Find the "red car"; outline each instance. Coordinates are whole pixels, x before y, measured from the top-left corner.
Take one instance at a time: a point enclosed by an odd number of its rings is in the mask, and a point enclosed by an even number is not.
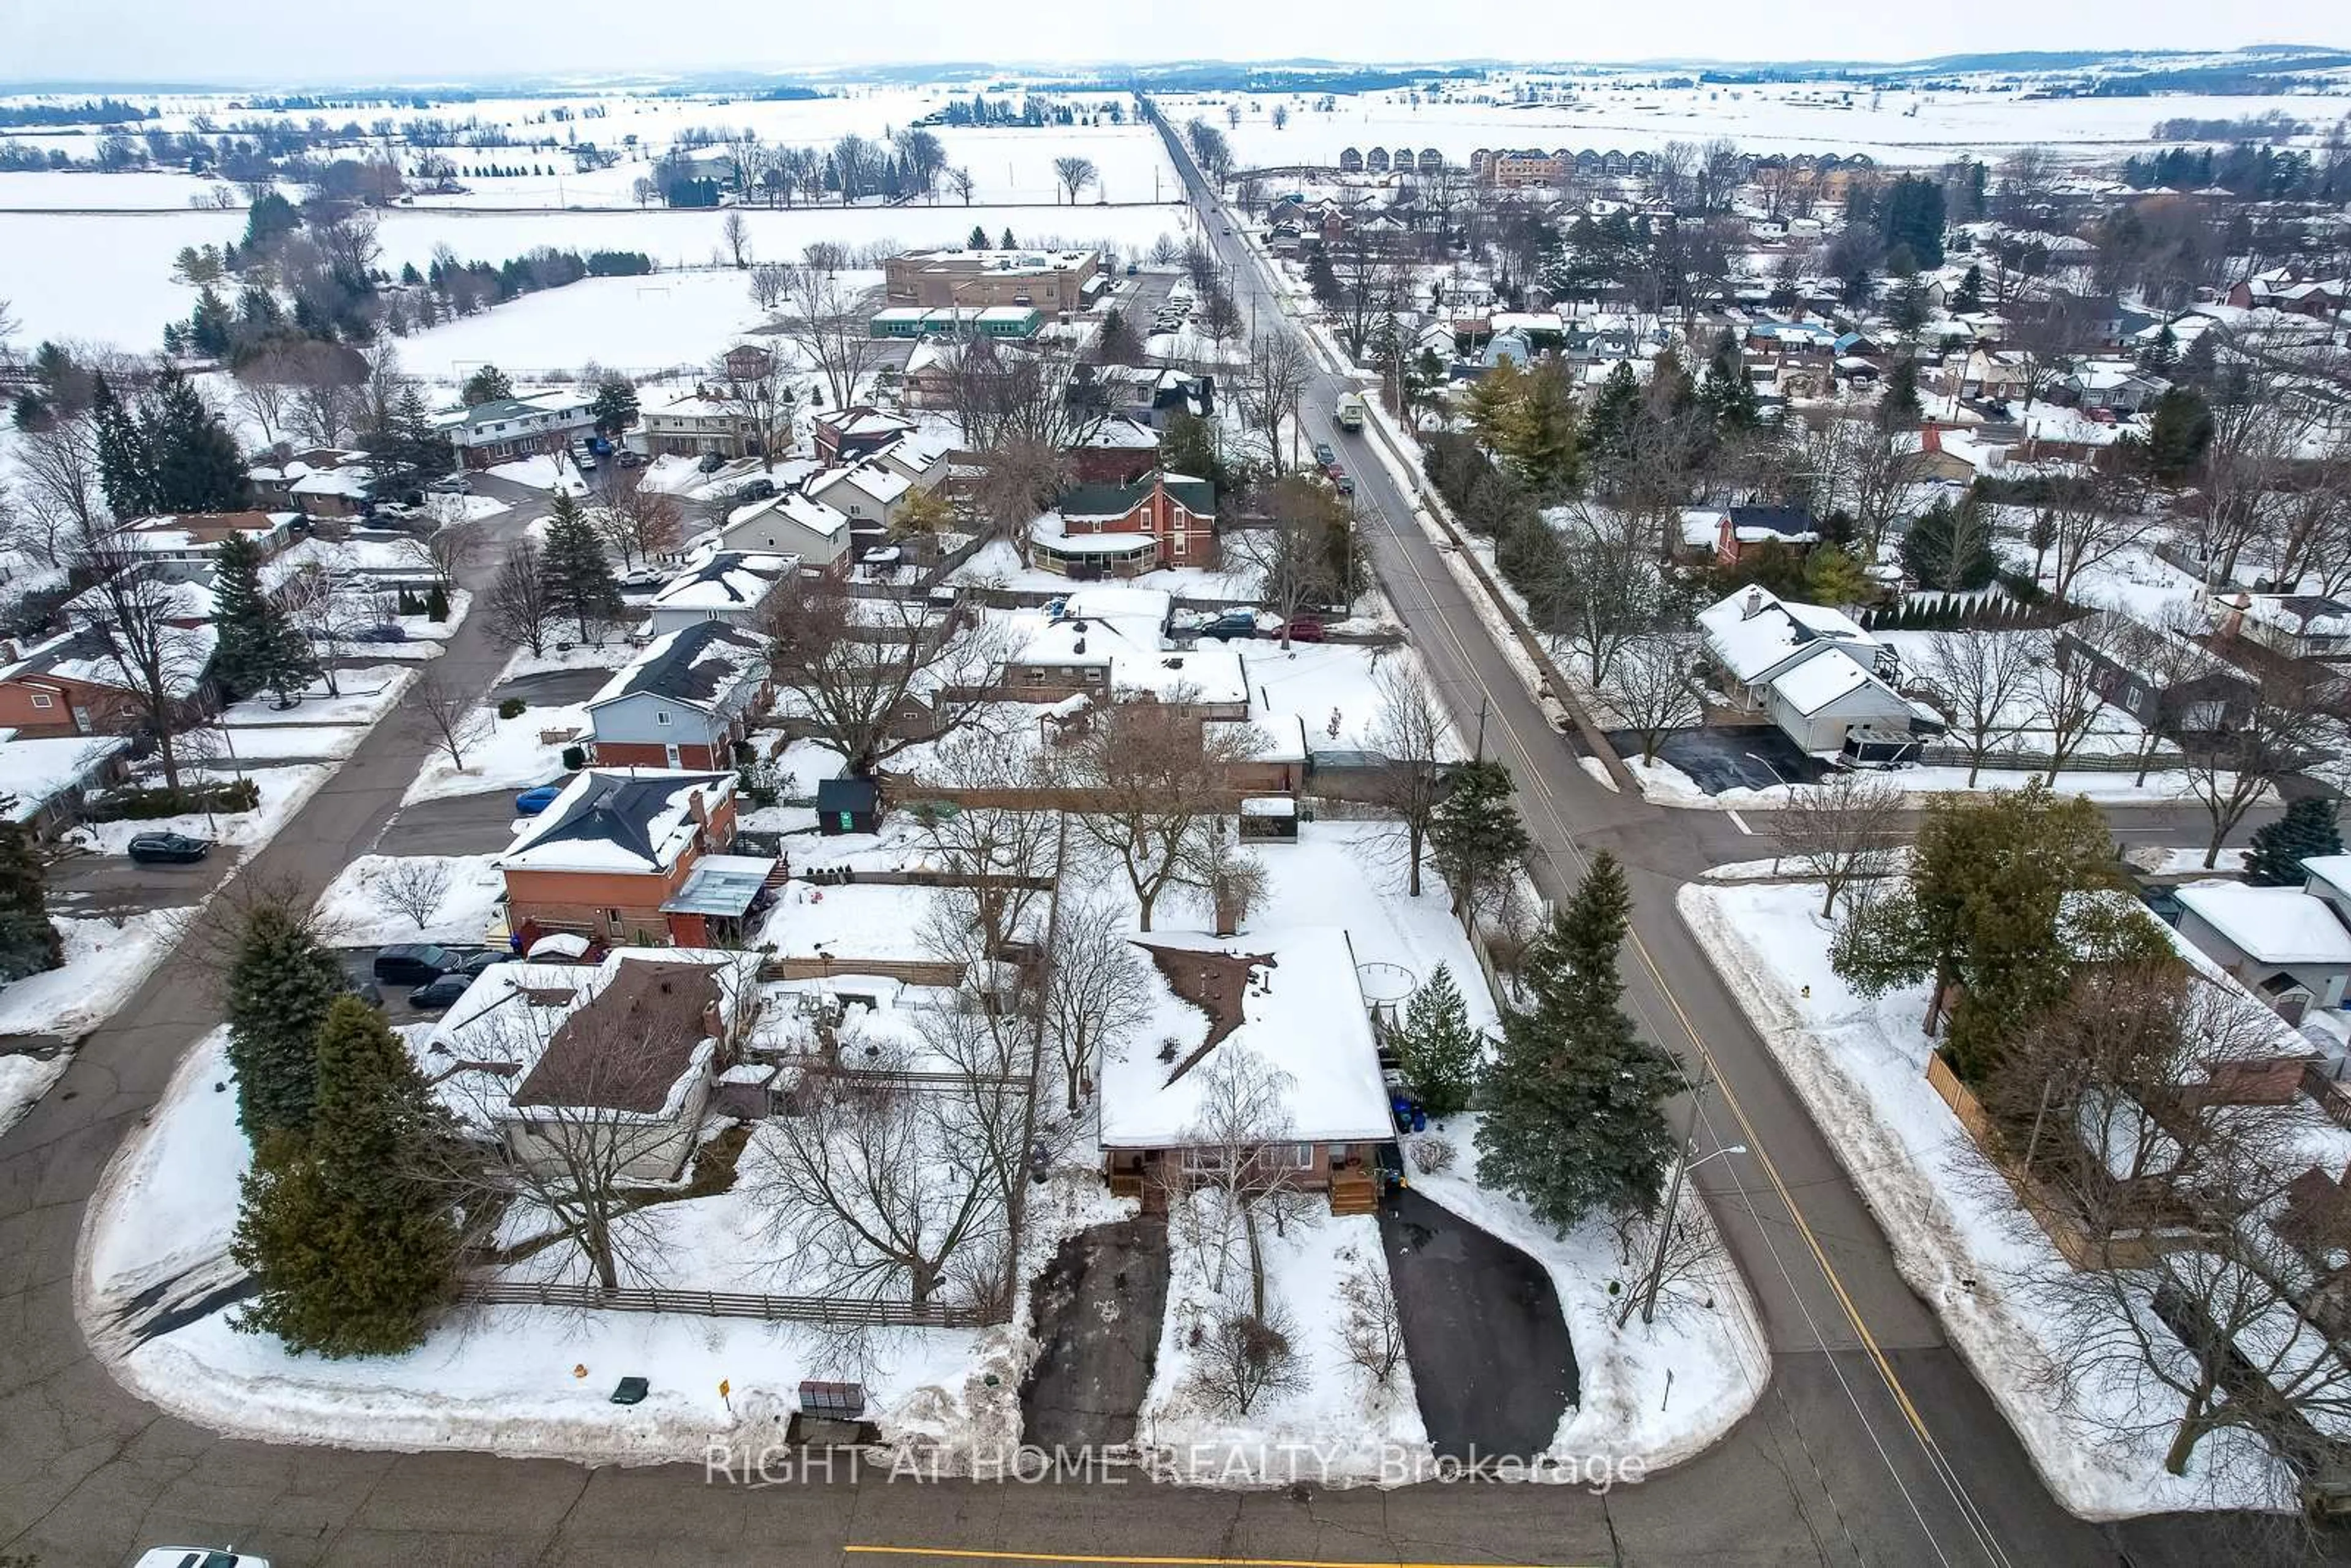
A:
[[[1293,642],[1319,643],[1326,641],[1326,632],[1322,621],[1312,617],[1296,617],[1287,623],[1286,632],[1289,640]]]

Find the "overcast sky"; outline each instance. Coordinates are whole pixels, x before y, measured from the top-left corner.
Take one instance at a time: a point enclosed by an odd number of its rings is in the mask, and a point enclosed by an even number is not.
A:
[[[2281,0],[2266,5],[2214,6],[2210,0],[2154,0],[2023,10],[1874,0],[1811,0],[1800,6],[1738,0],[1653,0],[1634,5],[1536,0],[1130,0],[1009,8],[984,0],[869,0],[854,5],[793,4],[793,0],[563,0],[552,5],[474,0],[0,0],[0,76],[6,79],[157,80],[362,84],[396,80],[456,82],[517,74],[815,67],[947,59],[986,62],[1246,59],[1309,56],[1357,60],[1428,62],[1475,57],[1594,61],[1703,56],[1740,64],[1765,58],[1907,58],[1963,51],[2110,47],[2221,48],[2264,42],[2329,44],[2348,32],[2338,0]],[[1049,20],[1068,26],[1060,38],[1044,33]]]

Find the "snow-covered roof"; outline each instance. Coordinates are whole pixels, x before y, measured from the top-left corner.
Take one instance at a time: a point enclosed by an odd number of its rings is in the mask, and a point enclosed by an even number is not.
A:
[[[778,517],[788,519],[808,532],[829,539],[846,531],[850,521],[846,514],[816,498],[796,492],[786,492],[737,507],[728,515],[726,528],[729,532],[758,519]]]
[[[798,559],[789,555],[721,550],[710,556],[694,569],[664,584],[651,601],[653,608],[697,611],[739,609],[758,606],[765,601],[780,580],[797,570]]]
[[[756,687],[765,677],[770,639],[725,621],[698,621],[653,641],[628,664],[616,671],[585,706],[590,710],[632,695],[650,695],[706,712],[725,708],[746,687]]]
[[[575,871],[649,873],[673,867],[702,831],[694,805],[698,800],[704,817],[733,800],[735,774],[625,768],[589,768],[577,775],[547,810],[524,826],[497,862],[501,870]]]
[[[907,476],[872,461],[831,469],[810,479],[804,489],[807,496],[819,500],[841,485],[848,484],[864,494],[884,507],[897,500],[913,486]]]
[[[2292,887],[2257,887],[2232,882],[2194,883],[2175,890],[2181,904],[2233,946],[2257,962],[2280,966],[2308,965],[2351,967],[2351,935],[2325,901]]]
[[[1155,590],[1088,586],[1068,594],[1058,618],[1040,609],[1009,612],[1010,663],[1106,669],[1113,692],[1165,695],[1181,687],[1190,687],[1197,701],[1217,704],[1246,703],[1249,689],[1241,655],[1232,644],[1205,640],[1188,649],[1165,648],[1164,632],[1172,602],[1168,593]],[[1102,537],[1128,542],[1148,536],[1110,535]]]
[[[1202,1089],[1219,1053],[1247,1051],[1286,1075],[1279,1112],[1289,1123],[1287,1136],[1300,1142],[1370,1141],[1393,1136],[1394,1126],[1352,943],[1343,926],[1297,926],[1223,937],[1196,933],[1154,932],[1135,940],[1159,961],[1162,975],[1182,967],[1188,953],[1249,959],[1249,977],[1239,999],[1241,1017],[1229,1032],[1202,1053],[1209,1019],[1196,1006],[1178,1004],[1186,1027],[1172,1061],[1161,1061],[1157,1037],[1138,1033],[1102,1064],[1101,1141],[1104,1147],[1164,1148],[1183,1146],[1200,1113]]]
[[[1851,618],[1831,607],[1782,601],[1758,585],[1735,591],[1699,613],[1698,620],[1710,653],[1737,679],[1745,684],[1760,683],[1795,661],[1809,658],[1838,643],[1875,648],[1877,641]]]
[[[92,627],[65,632],[26,651],[20,658],[0,670],[0,682],[44,678],[128,691],[143,691],[146,681],[130,671],[110,645],[104,629]],[[199,688],[217,640],[216,630],[208,622],[192,628],[168,624],[158,630],[157,644],[163,653],[160,664],[162,683],[171,696],[184,699]],[[204,613],[209,614],[209,592]]]
[[[1890,708],[1907,707],[1902,699],[1842,648],[1833,647],[1780,674],[1770,682],[1771,691],[1796,712],[1809,717],[1860,688],[1876,685],[1884,690]]]
[[[16,822],[26,822],[52,800],[87,784],[105,762],[130,744],[124,737],[107,736],[76,736],[47,737],[19,737],[11,731],[0,731],[0,814]]]

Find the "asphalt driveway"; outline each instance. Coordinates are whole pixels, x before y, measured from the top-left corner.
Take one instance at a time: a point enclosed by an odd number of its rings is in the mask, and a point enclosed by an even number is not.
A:
[[[402,807],[372,849],[386,855],[465,855],[493,853],[505,850],[514,838],[516,789],[501,788],[473,794],[418,802]]]
[[[1407,1188],[1383,1200],[1379,1218],[1421,1412],[1434,1450],[1438,1456],[1531,1458],[1548,1451],[1564,1412],[1579,1396],[1576,1363],[1558,1299],[1547,1274],[1531,1257]]]
[[[1169,1259],[1165,1220],[1150,1216],[1092,1228],[1065,1240],[1034,1290],[1034,1330],[1043,1347],[1022,1390],[1024,1441],[1041,1448],[1105,1448],[1131,1443],[1154,1368],[1168,1286]]]
[[[1768,725],[1678,729],[1661,737],[1657,757],[1687,775],[1698,787],[1712,796],[1731,789],[1765,789],[1780,784],[1816,782],[1827,769],[1820,761],[1800,751],[1783,732]],[[1607,737],[1622,756],[1637,758],[1643,748],[1639,736],[1615,731]]]

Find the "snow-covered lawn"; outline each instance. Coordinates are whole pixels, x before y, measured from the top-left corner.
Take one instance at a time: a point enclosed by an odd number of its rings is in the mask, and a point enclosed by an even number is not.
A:
[[[503,878],[495,866],[496,856],[392,856],[371,854],[358,857],[340,872],[318,901],[317,913],[331,941],[353,946],[418,941],[460,943],[479,942],[504,892]],[[385,882],[405,867],[426,864],[440,869],[448,879],[441,898],[421,928],[412,915],[385,903]]]
[[[2247,851],[2241,848],[2223,848],[2208,866],[2207,852],[2203,847],[2138,846],[2126,851],[2124,858],[2133,868],[2152,876],[2222,874],[2243,872]]]
[[[2043,1375],[2067,1354],[2064,1338],[2022,1285],[2063,1265],[2052,1245],[1994,1191],[1997,1180],[1969,1180],[1983,1159],[1925,1076],[1931,1044],[1919,1030],[1926,988],[1904,988],[1875,1000],[1858,997],[1828,966],[1829,927],[1816,918],[1821,887],[1801,883],[1688,884],[1677,900],[1682,915],[1799,1092],[1880,1222],[1907,1281],[1928,1302],[2021,1437],[2049,1487],[2071,1511],[2096,1519],[2179,1509],[2277,1506],[2287,1493],[2282,1474],[2250,1444],[2226,1433],[2207,1438],[2184,1479],[2164,1473],[2159,1435],[2118,1441],[2091,1419],[2053,1409]],[[2135,1399],[2143,1390],[2083,1389],[2090,1402]],[[2167,1396],[2158,1388],[2146,1396],[2159,1409]]]
[[[0,989],[0,1034],[52,1034],[72,1039],[103,1021],[133,992],[178,938],[190,911],[173,908],[114,917],[52,917],[63,943],[64,962],[59,967],[17,980]]]
[[[486,471],[493,476],[551,494],[560,487],[563,493],[575,497],[587,495],[589,486],[575,465],[566,458],[559,462],[554,455],[542,454],[493,466]]]
[[[93,1295],[119,1305],[143,1290],[193,1268],[224,1259],[235,1222],[238,1181],[250,1165],[250,1149],[237,1122],[234,1079],[226,1055],[227,1031],[225,1025],[207,1033],[190,1050],[140,1131],[125,1140],[101,1178],[81,1260],[81,1297],[86,1308]]]
[[[1727,1254],[1701,1277],[1661,1291],[1655,1322],[1616,1325],[1625,1298],[1610,1287],[1628,1288],[1640,1267],[1620,1264],[1615,1240],[1594,1220],[1561,1238],[1516,1197],[1479,1184],[1475,1139],[1479,1116],[1471,1113],[1437,1125],[1458,1153],[1453,1167],[1442,1173],[1409,1172],[1411,1186],[1431,1200],[1529,1254],[1543,1266],[1559,1297],[1574,1350],[1580,1383],[1579,1403],[1566,1413],[1551,1448],[1558,1459],[1637,1457],[1651,1469],[1686,1460],[1716,1441],[1751,1407],[1770,1378],[1770,1361],[1754,1301]],[[1712,1220],[1694,1193],[1685,1188],[1683,1221],[1712,1229]]]
[[[219,847],[254,848],[267,841],[335,770],[326,764],[302,763],[246,769],[244,774],[259,788],[259,805],[254,811],[194,813],[173,817],[85,824],[71,830],[74,836],[96,854],[127,854],[130,839],[147,832],[173,832],[213,839]],[[183,772],[214,780],[234,778],[232,768],[225,763]]]
[[[1309,748],[1371,748],[1381,701],[1374,673],[1386,663],[1417,664],[1417,655],[1407,647],[1294,643],[1286,653],[1275,640],[1259,639],[1239,644],[1254,717],[1294,715],[1301,721]]]
[[[617,637],[596,643],[560,645],[551,643],[544,653],[533,653],[527,648],[517,648],[510,657],[494,686],[528,675],[579,669],[617,669],[630,662],[642,649],[625,638]]]
[[[334,759],[348,758],[368,733],[366,726],[298,723],[282,725],[241,724],[226,727],[228,740],[240,762]]]
[[[526,789],[550,782],[564,775],[561,754],[567,746],[582,743],[590,729],[583,705],[530,706],[517,718],[499,719],[493,706],[470,713],[461,729],[462,768],[436,741],[402,800],[403,804],[514,789]],[[549,742],[541,740],[542,733],[567,733],[574,738]]]
[[[1246,1255],[1229,1263],[1220,1293],[1198,1250],[1176,1238],[1186,1228],[1181,1216],[1171,1219],[1171,1277],[1152,1382],[1140,1414],[1136,1444],[1166,1453],[1164,1474],[1208,1483],[1283,1485],[1298,1480],[1332,1484],[1393,1478],[1400,1463],[1424,1465],[1430,1456],[1407,1363],[1399,1365],[1384,1389],[1349,1362],[1340,1333],[1344,1315],[1337,1292],[1347,1275],[1366,1269],[1383,1291],[1389,1288],[1385,1258],[1376,1218],[1321,1214],[1292,1221],[1279,1234],[1270,1221],[1261,1222],[1269,1309],[1286,1315],[1301,1387],[1267,1394],[1244,1416],[1219,1409],[1192,1380],[1200,1361],[1194,1336],[1212,1341],[1218,1319],[1249,1304],[1250,1287]],[[1217,1200],[1205,1189],[1188,1200],[1196,1210]]]
[[[278,709],[269,696],[256,696],[236,703],[225,710],[222,721],[231,727],[281,727],[290,723],[371,725],[392,709],[415,677],[415,672],[392,664],[338,669],[334,674],[339,695],[329,695],[323,682],[314,684],[292,709]]]

